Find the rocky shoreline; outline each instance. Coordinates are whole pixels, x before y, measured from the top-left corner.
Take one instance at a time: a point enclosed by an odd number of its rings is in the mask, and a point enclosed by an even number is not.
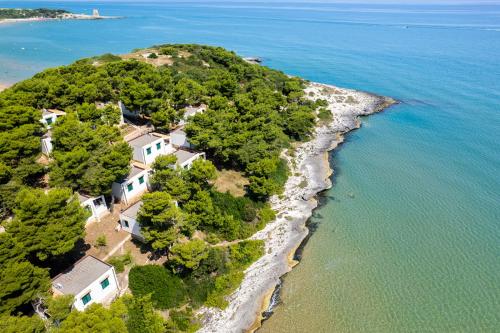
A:
[[[245,271],[245,277],[239,288],[228,298],[229,304],[226,309],[202,308],[199,312],[203,319],[203,326],[198,332],[252,332],[260,327],[263,312],[268,309],[271,297],[282,276],[291,270],[298,263],[294,259],[294,253],[308,234],[306,223],[313,211],[318,205],[316,194],[331,187],[330,176],[333,172],[328,162],[328,152],[336,148],[343,140],[343,134],[360,127],[359,117],[379,112],[396,103],[393,99],[353,90],[345,89],[318,83],[309,83],[305,90],[309,99],[324,99],[328,101],[328,108],[332,113],[333,119],[327,123],[319,124],[314,136],[311,140],[283,153],[283,157],[288,161],[291,173],[282,195],[271,198],[271,205],[277,213],[277,219],[250,238],[265,240],[265,255],[257,261]]]

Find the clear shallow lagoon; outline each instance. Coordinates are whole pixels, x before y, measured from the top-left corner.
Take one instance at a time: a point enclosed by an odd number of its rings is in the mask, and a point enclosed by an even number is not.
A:
[[[78,12],[99,8],[102,15],[125,15],[125,20],[47,22],[0,25],[0,82],[16,82],[46,67],[69,63],[81,57],[110,52],[118,53],[161,43],[201,43],[224,46],[243,55],[263,57],[266,65],[312,80],[383,94],[399,99],[404,103],[384,113],[365,119],[363,129],[348,136],[347,143],[330,158],[336,170],[333,189],[325,193],[325,205],[316,212],[322,217],[312,219],[320,225],[305,249],[302,262],[285,279],[282,304],[260,332],[497,332],[500,325],[500,6],[422,6],[310,4],[192,3],[88,4],[65,2],[63,7]],[[0,7],[40,7],[40,2],[0,1]],[[62,7],[54,3],[43,2],[44,6]]]

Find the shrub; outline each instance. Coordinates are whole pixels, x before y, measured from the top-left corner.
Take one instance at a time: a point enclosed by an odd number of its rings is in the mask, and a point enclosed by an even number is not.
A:
[[[253,201],[247,197],[235,197],[229,193],[223,193],[216,191],[212,191],[211,194],[214,206],[216,206],[222,212],[227,215],[232,215],[236,219],[242,221],[250,222],[254,220],[257,214],[257,209],[263,205]]]
[[[131,264],[133,259],[131,254],[129,250],[126,254],[118,256],[114,256],[109,259],[108,263],[114,266],[116,272],[121,274],[124,270],[126,265],[127,265]]]
[[[129,276],[129,286],[134,296],[141,297],[151,294],[151,298],[155,307],[159,309],[167,309],[179,306],[186,301],[187,293],[184,283],[179,277],[175,276],[162,266],[154,265],[147,265],[143,266],[134,266],[131,270]]]
[[[228,247],[229,253],[229,263],[225,264],[229,270],[224,274],[218,276],[215,279],[213,288],[208,295],[205,304],[208,306],[218,307],[224,309],[228,303],[225,299],[226,296],[230,294],[240,285],[244,275],[243,271],[255,261],[264,254],[264,250],[263,241],[244,241]]]
[[[279,189],[279,192],[283,192],[282,191],[286,182],[288,178],[289,172],[288,166],[286,160],[282,159],[280,159],[275,171],[270,175],[270,179],[272,179],[277,185]]]
[[[318,117],[319,119],[324,121],[331,120],[333,117],[333,115],[331,111],[323,107],[319,109],[318,113]]]
[[[176,311],[171,311],[169,314],[169,320],[166,324],[167,332],[179,332],[194,333],[200,328],[200,324],[193,318],[193,313],[192,308],[188,307],[184,310]]]
[[[107,244],[107,240],[105,235],[101,235],[96,239],[95,246],[98,247],[105,247]]]
[[[158,57],[156,53],[150,53],[148,56],[148,58],[153,59],[157,59]]]

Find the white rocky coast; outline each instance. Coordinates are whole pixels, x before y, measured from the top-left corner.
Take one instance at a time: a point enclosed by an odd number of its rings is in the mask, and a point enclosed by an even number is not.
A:
[[[272,207],[277,211],[277,219],[268,225],[261,231],[252,236],[252,239],[261,239],[265,241],[265,255],[248,268],[245,272],[245,277],[241,285],[228,299],[230,303],[226,309],[203,308],[198,312],[204,317],[203,328],[198,332],[238,332],[253,331],[260,326],[261,314],[267,308],[270,297],[281,276],[291,270],[296,263],[292,260],[294,252],[308,233],[306,222],[317,205],[316,194],[332,186],[329,178],[332,172],[328,162],[328,152],[343,141],[343,134],[359,127],[360,123],[359,117],[381,111],[395,103],[393,99],[317,83],[310,83],[305,90],[307,96],[312,99],[326,99],[329,104],[328,108],[334,116],[330,122],[318,125],[311,141],[301,144],[292,152],[285,151],[282,156],[289,161],[291,174],[286,184],[283,195],[271,198]]]

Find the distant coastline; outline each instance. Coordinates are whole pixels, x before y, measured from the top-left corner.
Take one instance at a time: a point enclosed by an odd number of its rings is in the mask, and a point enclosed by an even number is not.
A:
[[[0,8],[0,24],[31,22],[62,20],[92,20],[115,19],[119,19],[124,18],[119,16],[102,16],[97,9],[93,9],[92,14],[80,14],[68,12],[64,10],[31,9],[6,9]]]

